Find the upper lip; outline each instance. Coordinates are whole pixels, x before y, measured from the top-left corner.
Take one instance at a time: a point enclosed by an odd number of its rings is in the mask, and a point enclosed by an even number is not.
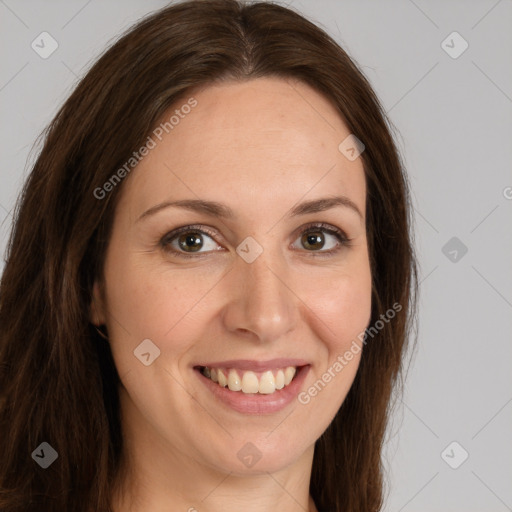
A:
[[[225,368],[234,368],[249,371],[259,371],[268,370],[276,368],[285,368],[290,366],[295,367],[304,366],[309,364],[308,362],[302,359],[282,358],[278,358],[270,360],[262,361],[242,359],[221,361],[217,362],[206,362],[194,365],[194,367]]]

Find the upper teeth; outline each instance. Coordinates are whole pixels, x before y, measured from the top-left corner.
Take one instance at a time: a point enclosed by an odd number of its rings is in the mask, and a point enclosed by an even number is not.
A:
[[[269,370],[265,371],[259,376],[254,371],[244,371],[233,369],[226,370],[226,369],[203,367],[202,374],[209,378],[223,387],[227,387],[232,391],[241,391],[244,393],[251,393],[270,394],[277,390],[279,390],[290,383],[295,375],[296,371],[295,367],[291,366],[273,371]]]

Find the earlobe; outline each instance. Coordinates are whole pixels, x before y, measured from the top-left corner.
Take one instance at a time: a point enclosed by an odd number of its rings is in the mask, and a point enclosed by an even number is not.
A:
[[[97,327],[105,324],[106,320],[104,312],[104,300],[102,287],[101,287],[99,282],[95,280],[93,287],[91,296],[90,311],[90,322]]]

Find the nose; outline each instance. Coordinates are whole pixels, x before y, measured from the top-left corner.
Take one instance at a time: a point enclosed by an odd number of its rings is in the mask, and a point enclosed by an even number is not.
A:
[[[264,251],[253,263],[248,263],[241,258],[236,262],[236,267],[230,272],[227,285],[229,298],[224,308],[222,316],[225,328],[230,332],[264,343],[275,341],[295,329],[299,316],[298,306],[300,302],[290,283],[290,273],[285,264],[269,258]]]

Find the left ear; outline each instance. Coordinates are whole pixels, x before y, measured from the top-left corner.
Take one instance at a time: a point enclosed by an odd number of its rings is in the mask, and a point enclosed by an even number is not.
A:
[[[90,308],[89,317],[92,324],[98,327],[102,325],[106,324],[105,306],[104,301],[104,296],[103,289],[100,283],[96,280],[93,286]]]

